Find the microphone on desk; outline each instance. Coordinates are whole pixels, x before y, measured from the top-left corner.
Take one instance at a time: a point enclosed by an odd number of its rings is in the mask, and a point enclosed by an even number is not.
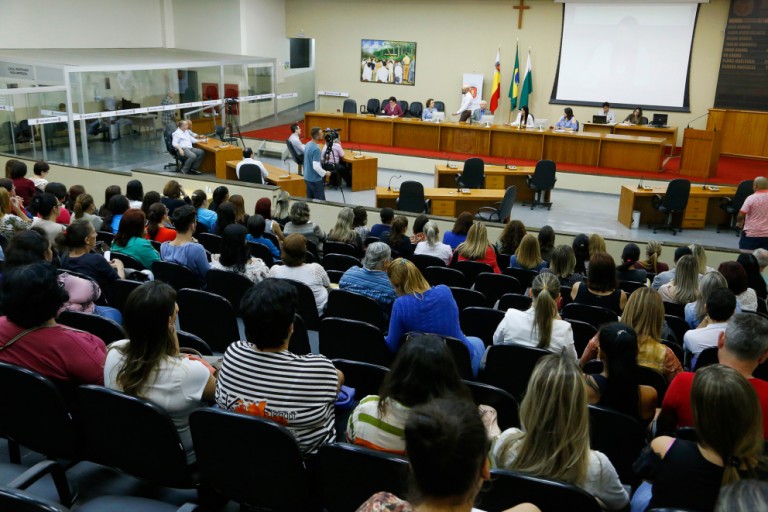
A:
[[[706,190],[707,188],[708,177],[706,177],[702,186],[702,190]]]
[[[505,169],[510,170],[512,170],[512,166],[509,165],[505,156],[504,158],[504,165]]]
[[[708,112],[702,115],[697,117],[691,121],[687,124],[686,128],[690,128],[690,125],[694,122],[702,118],[709,116],[709,110]]]
[[[393,179],[399,179],[403,176],[401,175],[393,175],[390,179],[388,185],[388,191],[391,191],[391,184]]]
[[[639,182],[637,186],[637,189],[640,190],[643,188],[643,176],[641,175]]]

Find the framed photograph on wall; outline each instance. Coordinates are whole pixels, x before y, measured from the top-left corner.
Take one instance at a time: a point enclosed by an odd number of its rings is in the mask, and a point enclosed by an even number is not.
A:
[[[373,83],[384,83],[392,85],[415,85],[416,59],[416,42],[408,42],[368,39],[363,39],[361,43],[361,81]]]

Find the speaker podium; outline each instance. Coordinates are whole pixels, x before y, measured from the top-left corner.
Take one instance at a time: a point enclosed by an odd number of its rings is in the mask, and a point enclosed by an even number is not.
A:
[[[720,153],[721,143],[721,135],[719,131],[715,130],[704,130],[689,128],[685,128],[684,135],[680,167],[680,174],[696,177],[708,178],[716,175]]]

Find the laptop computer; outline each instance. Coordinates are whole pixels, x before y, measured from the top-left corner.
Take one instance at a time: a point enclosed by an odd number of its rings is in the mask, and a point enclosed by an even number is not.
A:
[[[592,118],[592,123],[595,124],[607,124],[607,116],[605,115],[593,115]]]

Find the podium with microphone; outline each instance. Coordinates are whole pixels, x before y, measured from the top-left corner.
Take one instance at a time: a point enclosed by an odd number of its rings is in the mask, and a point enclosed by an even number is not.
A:
[[[721,133],[716,129],[696,129],[690,127],[691,123],[710,114],[707,113],[689,122],[684,131],[680,168],[680,174],[694,177],[707,178],[716,176],[721,148]]]

